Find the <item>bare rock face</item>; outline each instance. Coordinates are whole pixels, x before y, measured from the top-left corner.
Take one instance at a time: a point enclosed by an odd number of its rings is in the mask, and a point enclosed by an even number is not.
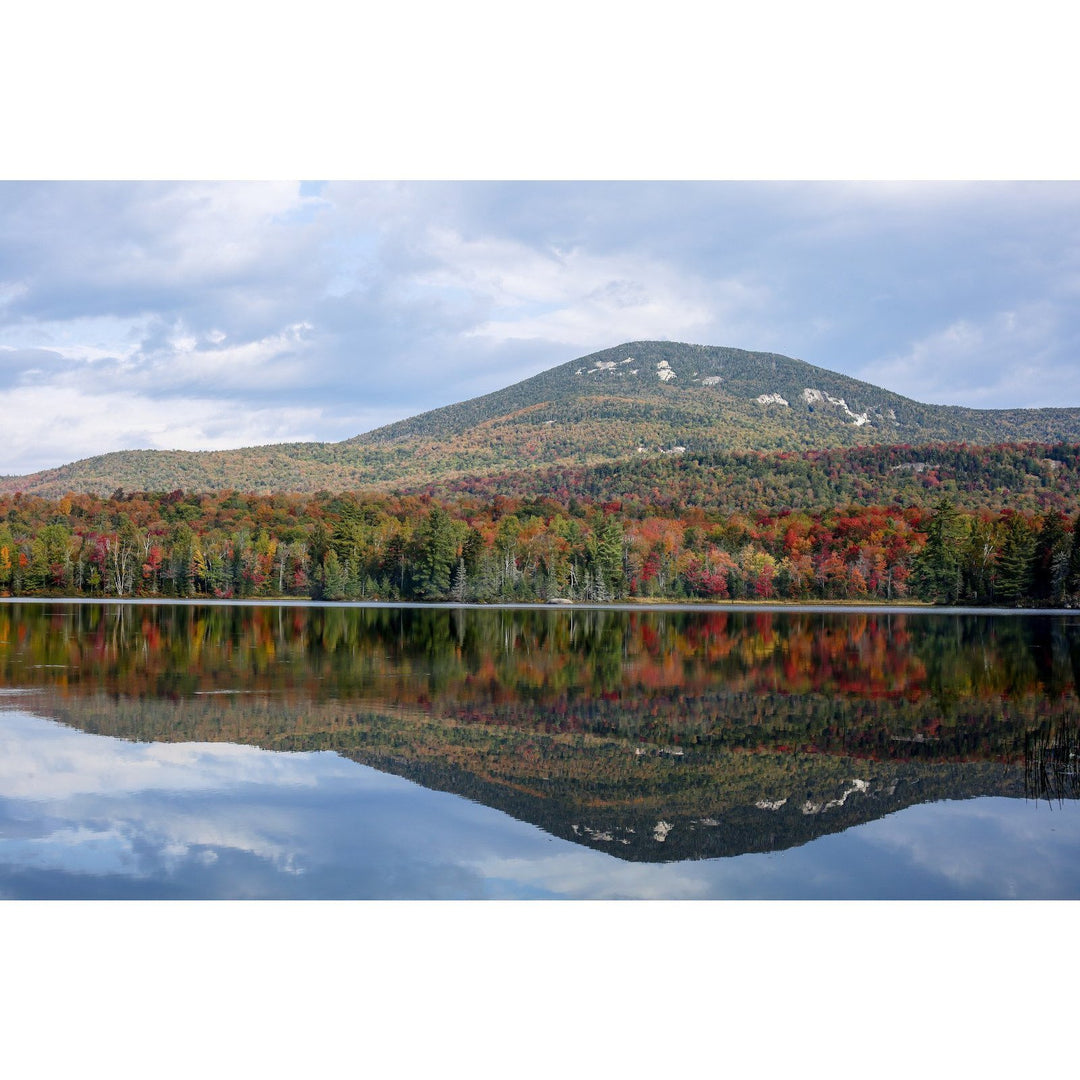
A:
[[[869,416],[866,412],[857,414],[850,409],[844,398],[834,397],[818,389],[807,388],[802,391],[802,399],[809,406],[820,404],[828,404],[835,407],[840,411],[850,417],[855,427],[859,427],[869,423]]]

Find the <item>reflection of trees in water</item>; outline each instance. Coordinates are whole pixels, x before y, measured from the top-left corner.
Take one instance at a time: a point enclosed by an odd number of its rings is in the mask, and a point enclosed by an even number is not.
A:
[[[949,716],[965,699],[998,697],[1009,700],[1036,693],[1054,699],[1076,695],[1080,674],[1080,626],[1070,618],[1051,616],[945,615],[911,621],[912,648],[925,666],[925,689]]]
[[[166,605],[140,606],[0,605],[0,676],[7,685],[48,685],[63,680],[70,692],[105,689],[134,696],[179,695],[222,689],[285,692],[324,698],[423,702],[434,708],[468,706],[484,709],[511,702],[547,704],[554,714],[567,704],[616,699],[630,712],[654,704],[663,723],[679,725],[680,703],[732,695],[821,696],[837,704],[834,728],[840,733],[867,701],[905,736],[907,715],[927,724],[964,722],[973,715],[1007,720],[1034,702],[1075,703],[1080,663],[1080,631],[1070,616],[1054,617],[833,612],[823,613],[547,609],[525,610]]]
[[[1031,731],[1025,740],[1024,766],[1025,794],[1028,798],[1060,803],[1066,799],[1080,798],[1080,723],[1075,722],[1043,731]]]

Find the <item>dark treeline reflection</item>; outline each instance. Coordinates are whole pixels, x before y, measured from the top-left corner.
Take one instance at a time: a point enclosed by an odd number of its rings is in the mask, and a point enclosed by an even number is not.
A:
[[[930,701],[944,714],[978,702],[1076,699],[1080,667],[1080,617],[911,614],[480,609],[123,605],[13,605],[0,605],[0,676],[7,686],[61,686],[74,693],[81,687],[135,696],[173,696],[213,690],[293,691],[315,699],[343,696],[445,704],[561,701],[578,696],[648,697],[671,690],[693,693],[712,690],[831,695],[843,699]]]
[[[1080,617],[934,614],[379,608],[216,605],[57,605],[0,604],[0,679],[5,687],[39,690],[51,714],[88,731],[146,740],[229,740],[285,750],[325,749],[483,801],[583,842],[616,845],[625,857],[660,858],[783,847],[920,800],[1031,792],[1031,747],[1059,745],[1076,730],[1080,671]]]

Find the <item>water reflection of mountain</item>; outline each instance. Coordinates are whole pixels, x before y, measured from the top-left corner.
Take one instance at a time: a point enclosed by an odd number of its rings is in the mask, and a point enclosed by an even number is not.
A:
[[[5,686],[36,688],[34,707],[87,731],[141,740],[236,741],[281,750],[323,749],[485,803],[560,835],[629,859],[664,860],[785,849],[919,802],[984,795],[1025,796],[1025,747],[1052,743],[1076,725],[1080,638],[1070,618],[935,615],[657,613],[214,607],[57,607],[0,607],[0,676]]]

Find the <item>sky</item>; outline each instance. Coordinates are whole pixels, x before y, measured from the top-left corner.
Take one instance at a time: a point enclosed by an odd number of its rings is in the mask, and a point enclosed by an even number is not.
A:
[[[554,365],[631,340],[662,339],[778,352],[869,381],[922,401],[985,407],[1080,405],[1080,182],[515,181],[195,182],[62,180],[0,182],[0,384],[7,405],[0,473],[18,474],[117,449],[215,449],[294,440],[339,440],[425,410],[501,388]]]

